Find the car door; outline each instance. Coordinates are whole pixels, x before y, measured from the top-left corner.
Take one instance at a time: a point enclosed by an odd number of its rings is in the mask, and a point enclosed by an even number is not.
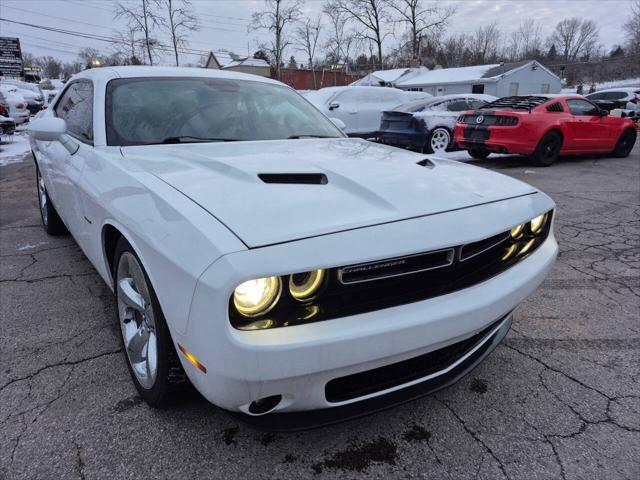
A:
[[[382,112],[393,108],[404,102],[405,97],[402,91],[383,87],[372,87],[368,88],[362,88],[358,93],[358,131],[362,134],[373,134],[379,130],[380,123]]]
[[[599,108],[591,102],[581,99],[567,99],[567,105],[571,114],[567,122],[567,129],[572,138],[573,150],[604,150],[609,147],[610,141],[609,137],[612,133],[604,117],[597,115]]]
[[[54,107],[54,115],[65,120],[67,127],[67,134],[70,138],[70,142],[77,147],[74,151],[70,151],[59,141],[53,141],[40,148],[48,158],[47,172],[52,190],[52,200],[58,212],[69,230],[80,244],[84,224],[81,196],[78,191],[78,183],[85,164],[85,158],[93,148],[93,86],[90,80],[78,80],[69,84]]]
[[[346,90],[337,94],[332,98],[330,100],[327,105],[328,111],[327,115],[332,118],[338,118],[346,124],[345,133],[350,134],[357,133],[358,129],[358,108],[356,96],[356,92]]]

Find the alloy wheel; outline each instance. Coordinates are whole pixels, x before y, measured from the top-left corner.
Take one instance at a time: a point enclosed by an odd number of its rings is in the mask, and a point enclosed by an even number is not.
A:
[[[444,152],[449,146],[450,141],[450,137],[449,133],[445,130],[440,128],[435,130],[431,136],[430,146],[433,152]]]
[[[148,285],[145,276],[138,260],[132,253],[125,251],[120,257],[117,268],[116,280],[118,313],[124,345],[129,363],[138,381],[143,388],[150,389],[154,386],[157,377],[158,353],[155,318]]]
[[[46,226],[48,223],[47,197],[46,189],[44,181],[39,169],[37,169],[37,180],[38,194],[39,206],[42,218],[43,224]]]

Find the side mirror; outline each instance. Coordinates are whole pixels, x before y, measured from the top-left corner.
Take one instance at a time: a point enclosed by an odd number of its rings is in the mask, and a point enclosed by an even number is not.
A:
[[[346,129],[346,125],[343,121],[339,119],[334,117],[330,117],[331,122],[337,127],[344,132]]]
[[[63,119],[55,117],[47,117],[45,118],[40,118],[33,120],[28,130],[30,134],[35,140],[46,141],[54,141],[59,140],[62,135],[66,133],[67,128],[66,123]]]
[[[339,108],[340,105],[337,103],[331,103],[329,106],[329,110],[331,111],[335,109]]]
[[[597,113],[598,116],[603,117],[608,116],[610,112],[604,109],[599,109]]]

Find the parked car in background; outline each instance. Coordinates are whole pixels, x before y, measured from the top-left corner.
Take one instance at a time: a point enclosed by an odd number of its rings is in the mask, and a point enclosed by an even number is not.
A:
[[[9,108],[10,115],[14,120],[17,125],[21,124],[29,120],[30,114],[27,108],[27,103],[24,98],[19,92],[19,89],[14,86],[0,83],[0,91],[4,96]]]
[[[639,111],[640,109],[640,87],[634,87],[632,88],[616,88],[603,90],[586,95],[586,98],[593,102],[599,107],[608,111],[615,109],[621,109]]]
[[[391,110],[383,111],[377,138],[382,143],[400,147],[408,147],[427,153],[439,153],[450,149],[457,117],[463,111],[480,108],[488,102],[496,100],[495,96],[479,94],[454,94],[418,100],[400,105]]]
[[[509,330],[513,312],[541,283],[554,264],[558,249],[553,230],[555,202],[537,188],[487,169],[441,160],[359,139],[348,138],[320,112],[288,86],[270,79],[224,70],[154,67],[114,67],[85,70],[72,78],[54,104],[34,120],[29,133],[36,164],[37,198],[45,231],[54,235],[69,231],[114,294],[123,355],[140,396],[155,407],[181,398],[189,381],[213,404],[260,421],[283,425],[313,409],[313,421],[321,424],[359,415],[447,387],[473,369],[499,344]]]
[[[14,133],[16,125],[14,120],[10,117],[3,115],[0,110],[0,137],[11,135]]]
[[[399,89],[382,87],[353,86],[345,87],[328,87],[315,91],[306,92],[304,96],[328,117],[338,118],[346,125],[345,132],[348,136],[366,138],[375,137],[380,124],[380,118],[383,111],[417,98],[425,98],[431,95],[420,92],[406,92]]]
[[[492,152],[527,155],[536,165],[549,166],[562,154],[610,154],[615,157],[627,157],[632,150],[637,136],[635,123],[629,119],[609,116],[607,111],[600,108],[580,95],[531,95],[506,97],[485,105],[479,109],[463,113],[458,119],[455,131],[455,142],[461,148],[468,150],[473,158],[485,158]]]
[[[32,115],[38,112],[42,109],[44,102],[42,92],[37,84],[19,81],[20,80],[7,79],[3,79],[0,84],[16,87],[25,100],[27,108]]]

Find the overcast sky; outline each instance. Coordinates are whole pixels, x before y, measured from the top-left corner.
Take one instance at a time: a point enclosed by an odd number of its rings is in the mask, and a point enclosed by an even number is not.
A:
[[[549,34],[558,21],[566,17],[577,16],[594,20],[600,28],[600,40],[607,49],[624,42],[622,27],[629,15],[631,0],[439,0],[440,5],[456,4],[457,12],[451,21],[448,32],[462,32],[471,31],[478,26],[497,20],[503,31],[510,34],[524,18],[533,18],[539,21],[546,27],[545,36]],[[0,0],[0,17],[38,25],[109,36],[113,35],[120,23],[114,20],[112,13],[116,2],[111,0]],[[265,38],[265,33],[248,31],[251,14],[263,8],[263,0],[192,0],[193,6],[203,28],[190,36],[189,48],[201,50],[229,49],[243,55],[255,51],[260,41]],[[0,21],[0,36],[20,37],[23,51],[38,55],[51,55],[66,61],[74,60],[80,48],[87,46],[109,51],[109,45],[104,42],[80,38]],[[306,0],[304,10],[306,14],[315,16],[320,13],[324,0]],[[197,63],[199,56],[183,55],[183,61]],[[393,47],[398,41],[389,36],[385,43],[385,48]],[[295,54],[301,61],[304,56],[301,52],[289,51],[287,55]],[[169,64],[171,60],[167,55],[163,63]],[[124,0],[131,3],[137,0]]]

